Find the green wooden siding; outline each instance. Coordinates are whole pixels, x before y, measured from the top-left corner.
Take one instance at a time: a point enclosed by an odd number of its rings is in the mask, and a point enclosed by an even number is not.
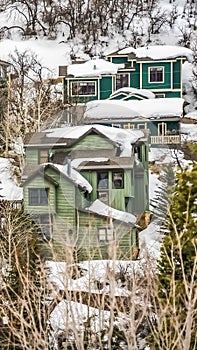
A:
[[[145,89],[156,89],[160,91],[160,90],[168,88],[169,90],[171,87],[171,62],[153,62],[149,63],[143,63],[142,66],[142,88]],[[149,83],[149,68],[151,67],[164,67],[164,82],[162,83]]]
[[[113,149],[114,147],[112,143],[110,142],[105,138],[99,135],[94,134],[90,134],[85,137],[73,146],[72,150],[97,150]],[[101,156],[100,154],[99,156]],[[103,154],[102,155],[103,157]]]
[[[133,71],[129,74],[131,74],[130,79],[130,85],[131,87],[140,88],[140,65],[138,63],[134,62],[133,66],[135,70],[136,71]]]
[[[102,76],[102,78],[100,80],[100,98],[101,100],[106,99],[110,96],[113,91],[113,76]]]
[[[180,75],[181,69],[181,60],[177,60],[179,61],[173,62],[173,89],[180,89],[181,87],[181,73]]]
[[[36,148],[27,148],[26,151],[26,164],[29,165],[37,165],[38,163],[38,149]]]
[[[42,176],[38,175],[28,182],[24,187],[24,203],[25,211],[26,211],[31,214],[42,214],[55,213],[56,211],[56,190],[55,186],[48,181],[43,178]],[[29,205],[28,194],[28,189],[30,188],[49,188],[49,205],[47,206],[33,206]]]

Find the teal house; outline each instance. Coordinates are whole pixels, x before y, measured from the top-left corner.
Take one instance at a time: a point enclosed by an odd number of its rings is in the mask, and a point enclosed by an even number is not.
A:
[[[93,59],[86,62],[74,62],[71,65],[59,67],[59,76],[62,77],[63,85],[63,100],[65,105],[85,103],[93,100],[116,99],[123,99],[127,100],[147,98],[151,98],[151,95],[136,92],[150,91],[156,98],[178,98],[182,97],[182,67],[185,60],[192,61],[192,51],[184,47],[174,46],[160,45],[156,46],[140,47],[136,49],[130,47],[108,54],[105,59]],[[131,94],[125,93],[120,89],[129,87],[137,90]]]
[[[146,214],[149,208],[148,171],[148,152],[146,132],[141,130],[120,130],[116,128],[96,124],[71,127],[65,127],[47,130],[33,135],[26,140],[26,162],[23,177],[24,210],[30,214],[39,227],[44,238],[60,253],[66,255],[62,257],[72,261],[76,256],[78,260],[90,258],[96,259],[105,258],[115,258],[133,259],[137,257],[138,251],[138,232],[140,221]],[[63,247],[67,247],[65,253]]]
[[[166,145],[168,146],[181,143],[180,132],[180,122],[183,115],[183,108],[184,100],[181,98],[156,98],[154,99],[129,100],[110,100],[110,99],[103,101],[99,100],[95,101],[91,101],[86,104],[86,109],[84,115],[84,122],[88,124],[91,123],[98,123],[104,125],[112,126],[117,128],[132,129],[149,130],[149,143],[151,146]]]

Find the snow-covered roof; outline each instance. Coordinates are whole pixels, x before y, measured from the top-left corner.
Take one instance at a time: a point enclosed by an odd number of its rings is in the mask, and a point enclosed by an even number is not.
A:
[[[90,193],[92,192],[92,187],[88,181],[77,171],[70,166],[70,169],[68,169],[68,164],[63,165],[51,163],[45,163],[41,165],[44,167],[47,165],[51,166],[50,165],[54,168],[58,169],[60,173],[61,173],[69,179],[72,183],[85,189]]]
[[[159,98],[157,99],[133,100],[132,101],[112,100],[101,100],[91,101],[86,104],[86,110],[84,116],[86,118],[96,119],[100,119],[107,118],[105,119],[116,118],[134,118],[140,116],[147,118],[173,117],[179,117],[182,115],[184,99],[180,98]]]
[[[122,151],[120,156],[131,156],[132,150],[132,144],[136,143],[139,139],[144,138],[144,133],[140,130],[130,130],[115,128],[107,126],[95,124],[90,125],[84,125],[69,127],[71,126],[65,126],[61,128],[49,129],[45,131],[47,136],[51,138],[59,138],[78,139],[89,131],[93,130],[97,131],[108,138],[112,142],[120,146]]]
[[[67,70],[67,74],[76,77],[91,77],[89,76],[97,77],[102,75],[113,74],[117,74],[118,69],[120,68],[124,68],[124,64],[115,64],[110,62],[103,59],[93,59],[84,63],[68,65]]]
[[[115,209],[109,206],[97,199],[89,206],[91,207],[86,208],[87,211],[98,214],[99,215],[107,217],[111,217],[112,219],[121,221],[127,224],[130,224],[135,225],[136,223],[137,218],[132,214]]]
[[[197,120],[197,111],[192,111],[194,112],[191,112],[185,115],[184,118],[192,119]]]
[[[193,51],[187,48],[179,46],[169,45],[157,45],[153,46],[149,46],[136,48],[130,47],[121,50],[116,54],[122,55],[135,54],[136,58],[141,58],[139,59],[145,58],[149,58],[155,60],[167,59],[171,59],[180,57],[184,57],[188,59],[188,61],[192,61],[193,55]]]
[[[110,98],[114,97],[119,94],[122,93],[127,95],[128,98],[128,95],[138,95],[143,97],[146,98],[150,99],[151,98],[155,98],[155,94],[149,90],[143,89],[139,89],[131,87],[124,87],[117,90],[110,95]]]
[[[15,183],[11,174],[11,164],[9,159],[1,158],[0,159],[0,199],[5,200],[11,200],[13,201],[22,200],[23,196],[23,190],[22,188],[17,186]]]

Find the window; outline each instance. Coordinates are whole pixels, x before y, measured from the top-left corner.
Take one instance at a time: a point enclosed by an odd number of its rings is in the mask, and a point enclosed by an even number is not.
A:
[[[97,174],[97,188],[100,189],[107,189],[108,187],[108,172],[100,172],[98,173]]]
[[[99,200],[100,200],[107,205],[108,205],[109,201],[109,195],[108,191],[98,191],[97,196]]]
[[[128,123],[129,124],[124,124],[124,127],[123,125],[124,129],[134,129],[134,124]]]
[[[121,125],[119,124],[112,123],[112,127],[121,128]]]
[[[45,215],[41,215],[34,217],[34,221],[38,226],[42,235],[45,236],[43,237],[49,241],[52,237],[53,229],[52,220],[52,216],[48,214],[43,214]]]
[[[123,74],[119,73],[121,74],[117,74],[116,79],[116,89],[119,89],[124,87],[128,87],[129,85],[129,75],[127,74]]]
[[[165,136],[167,131],[167,124],[163,122],[161,123],[159,123],[158,126],[158,136]]]
[[[40,150],[39,153],[39,164],[46,163],[49,161],[49,157],[48,150]]]
[[[146,129],[147,127],[146,123],[142,123],[144,124],[138,124],[137,127],[139,129]]]
[[[100,228],[98,234],[98,238],[100,243],[104,243],[113,241],[115,238],[115,234],[113,229],[111,228]]]
[[[48,205],[49,188],[29,188],[29,205],[32,206],[43,206]]]
[[[152,67],[150,68],[149,69],[149,80],[150,84],[152,81],[153,83],[160,82],[164,82],[164,67]]]
[[[155,93],[155,98],[165,98],[165,94],[163,93]]]
[[[122,171],[113,171],[112,174],[112,188],[119,189],[124,188],[124,172]]]
[[[71,95],[74,96],[80,96],[91,95],[95,95],[96,93],[96,85],[94,81],[82,81],[80,82],[72,82],[71,85]]]

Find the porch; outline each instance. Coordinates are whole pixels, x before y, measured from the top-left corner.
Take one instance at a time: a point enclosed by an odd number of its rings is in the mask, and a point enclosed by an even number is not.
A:
[[[165,136],[161,135],[163,136],[151,136],[151,144],[161,144],[165,145],[170,144],[180,144],[181,140],[180,135],[171,135]]]

